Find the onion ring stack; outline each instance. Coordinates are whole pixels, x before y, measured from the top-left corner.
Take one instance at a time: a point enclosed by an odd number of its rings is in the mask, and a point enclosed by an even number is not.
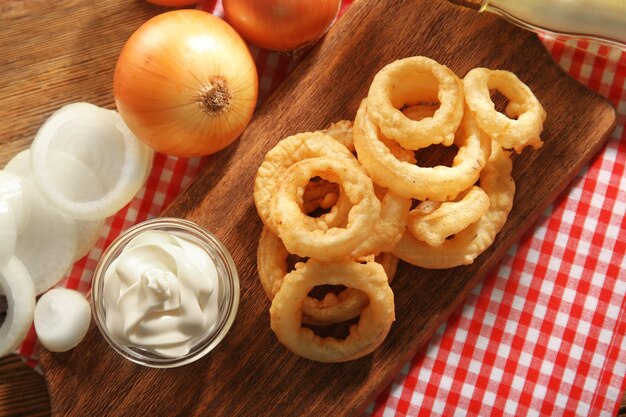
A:
[[[343,121],[334,124],[324,131],[304,133],[284,138],[270,151],[256,173],[254,198],[258,213],[265,225],[258,245],[257,260],[260,281],[267,296],[272,302],[272,327],[281,341],[295,353],[313,360],[339,362],[358,358],[373,351],[384,339],[394,318],[393,294],[389,286],[397,266],[398,258],[390,253],[404,234],[411,202],[373,184],[353,154],[351,122]],[[346,339],[325,338],[322,347],[314,347],[321,338],[302,325],[328,326],[358,318],[359,322]],[[308,295],[312,288],[339,284],[344,287],[338,292],[328,292],[320,298]],[[308,288],[293,304],[293,281],[297,279],[305,281],[297,284],[298,291]],[[299,258],[292,271],[288,266],[288,259],[293,254]],[[297,326],[300,337],[289,338],[294,332],[285,328]],[[373,296],[378,297],[380,286],[387,296],[373,300]],[[309,214],[318,210],[325,211],[315,218]],[[299,317],[284,311],[296,311]],[[326,276],[331,270],[336,276]]]
[[[255,206],[264,225],[257,252],[257,262],[260,281],[271,304],[270,313],[271,327],[281,343],[297,355],[319,362],[340,362],[353,360],[373,352],[385,339],[395,318],[391,284],[399,259],[424,268],[450,268],[471,263],[491,245],[504,225],[513,204],[515,184],[511,176],[512,164],[510,149],[518,153],[526,147],[539,148],[546,113],[530,89],[511,72],[478,68],[471,70],[462,81],[447,67],[427,57],[411,57],[392,62],[377,73],[353,121],[343,120],[332,124],[324,130],[297,134],[284,139],[268,152],[257,172],[254,188]],[[426,165],[416,153],[430,152],[430,146],[458,148],[451,162]],[[318,335],[310,326],[328,328],[345,322],[350,326],[346,338]],[[510,100],[504,113],[496,111],[490,90],[498,90]],[[320,295],[319,290],[339,286]]]

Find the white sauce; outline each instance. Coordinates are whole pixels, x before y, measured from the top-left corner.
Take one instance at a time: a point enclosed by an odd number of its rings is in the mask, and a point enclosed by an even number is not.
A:
[[[107,327],[113,338],[123,345],[140,347],[165,357],[178,357],[186,355],[197,341],[207,334],[217,321],[219,284],[215,265],[204,249],[193,242],[163,231],[146,231],[132,239],[105,272],[103,297]]]

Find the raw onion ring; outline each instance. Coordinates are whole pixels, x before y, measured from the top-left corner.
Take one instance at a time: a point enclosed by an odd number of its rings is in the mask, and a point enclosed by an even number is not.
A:
[[[74,218],[84,220],[96,220],[105,218],[114,214],[130,201],[140,189],[146,176],[147,167],[152,163],[153,151],[137,139],[125,124],[117,112],[86,103],[79,103],[66,105],[52,114],[39,130],[31,146],[31,165],[35,182],[47,200],[59,210]],[[97,197],[84,200],[74,199],[59,191],[49,172],[50,166],[47,161],[49,149],[71,154],[91,170],[99,180],[104,192]]]
[[[329,156],[346,160],[359,170],[363,170],[347,148],[332,138],[320,132],[307,132],[284,138],[267,153],[256,174],[254,188],[254,198],[257,211],[263,223],[267,226],[277,235],[278,231],[271,216],[271,201],[285,177],[286,170],[295,163],[305,159],[325,156]],[[339,198],[339,200],[329,213],[323,215],[317,220],[320,224],[324,222],[332,227],[341,223],[351,208],[349,201],[345,198]]]
[[[35,307],[35,291],[30,277],[26,269],[19,259],[14,256],[8,262],[6,266],[0,270],[0,288],[7,298],[8,304],[7,314],[5,320],[0,326],[0,357],[10,354],[16,349],[26,336],[31,326]]]
[[[24,185],[32,190],[27,192],[32,196],[31,201],[31,213],[30,220],[26,228],[17,238],[15,254],[25,266],[32,279],[36,294],[41,294],[59,282],[70,269],[77,253],[78,245],[78,231],[76,221],[62,214],[49,205],[36,190],[30,179],[24,179]]]
[[[504,225],[512,207],[515,190],[515,183],[511,176],[512,162],[508,152],[504,151],[496,142],[492,144],[493,151],[480,176],[480,186],[489,197],[490,203],[489,210],[480,219],[438,246],[431,246],[414,238],[409,229],[405,232],[393,253],[401,259],[414,265],[426,268],[441,269],[470,264],[493,243],[496,236]]]
[[[286,171],[285,180],[278,189],[271,203],[271,215],[275,222],[279,236],[290,253],[303,257],[309,257],[324,261],[330,261],[346,257],[357,248],[360,243],[366,239],[380,217],[380,202],[375,195],[372,182],[362,170],[356,168],[354,163],[338,158],[321,157],[302,160],[294,164]],[[303,213],[298,202],[301,201],[303,191],[310,179],[316,176],[340,184],[352,206],[348,214],[348,221],[346,227],[320,228],[319,222]]]
[[[9,203],[0,194],[0,269],[4,268],[13,256],[16,244],[18,232],[16,218]]]
[[[385,66],[375,75],[368,93],[368,111],[372,120],[380,129],[383,135],[399,143],[403,148],[415,150],[434,144],[452,145],[454,138],[454,134],[462,120],[464,103],[462,83],[456,75],[447,67],[427,57],[418,56],[397,60]],[[434,98],[441,104],[433,116],[417,121],[408,118],[400,109],[407,105],[412,105],[421,102],[432,102]]]
[[[414,209],[409,212],[407,227],[415,238],[432,246],[441,245],[449,237],[463,230],[480,219],[488,211],[490,203],[489,196],[479,187],[473,186],[462,194],[461,198],[454,201],[444,202],[427,201],[421,203]]]
[[[0,171],[0,197],[5,199],[11,207],[15,218],[18,235],[25,228],[30,216],[30,202],[29,197],[26,193],[20,175],[12,172],[6,169]]]
[[[55,192],[60,192],[74,200],[86,200],[102,193],[102,187],[98,179],[91,170],[70,154],[49,149],[47,156],[47,161],[50,165],[48,170],[51,176],[50,180],[56,184],[57,188]],[[105,223],[105,219],[89,220],[78,220],[56,210],[55,211],[69,221],[74,223],[77,233],[77,244],[74,262],[87,254],[94,246],[101,234]],[[27,179],[32,184],[32,173],[30,161],[30,150],[27,149],[17,154],[10,160],[5,169],[18,176],[23,180]],[[35,198],[28,193],[37,193],[40,199],[43,198],[38,187],[27,187],[23,186],[25,199]]]
[[[546,113],[541,104],[528,86],[521,81],[513,72],[502,70],[492,70],[485,68],[475,68],[468,72],[463,81],[466,102],[470,110],[474,114],[479,127],[506,149],[514,149],[518,154],[526,146],[531,146],[537,149],[543,145],[540,136],[543,129],[543,123],[546,118]],[[490,89],[497,89],[510,100],[507,110],[508,116],[497,111],[490,95]]]
[[[307,263],[286,275],[279,291],[274,298],[270,309],[271,327],[281,343],[297,355],[319,362],[341,362],[356,359],[370,353],[382,343],[388,333],[392,323],[395,319],[394,296],[382,266],[374,262],[360,263],[346,260],[329,265],[310,258]],[[349,335],[343,340],[328,337],[322,338],[314,334],[312,330],[301,327],[302,307],[307,295],[312,288],[325,284],[342,285],[359,290],[368,295],[369,303],[361,312],[359,323],[350,327]]]
[[[361,104],[356,116],[354,131],[354,140],[359,160],[375,183],[400,196],[422,200],[431,200],[444,201],[455,198],[458,194],[475,183],[491,151],[491,141],[478,127],[469,112],[465,113],[461,127],[457,133],[455,141],[459,148],[451,167],[446,166],[420,167],[398,159],[385,144],[381,139],[379,130],[370,117],[369,112],[370,107],[369,99],[365,99]]]

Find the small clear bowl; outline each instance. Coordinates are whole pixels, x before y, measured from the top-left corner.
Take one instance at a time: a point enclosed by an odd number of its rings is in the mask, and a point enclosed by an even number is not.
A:
[[[99,261],[95,271],[92,283],[92,303],[96,323],[103,337],[114,350],[127,359],[133,362],[144,366],[156,368],[171,368],[188,364],[201,358],[215,348],[223,339],[233,324],[237,312],[240,294],[238,274],[233,260],[227,249],[215,236],[193,222],[177,218],[157,218],[140,223],[130,228],[120,235],[107,249]],[[219,287],[218,302],[218,319],[216,324],[209,329],[206,334],[196,337],[197,341],[186,355],[175,358],[160,356],[139,346],[130,346],[119,343],[111,334],[106,325],[106,311],[102,294],[104,286],[105,273],[110,265],[120,254],[126,245],[136,236],[148,230],[164,231],[189,240],[201,246],[213,260],[218,272]]]

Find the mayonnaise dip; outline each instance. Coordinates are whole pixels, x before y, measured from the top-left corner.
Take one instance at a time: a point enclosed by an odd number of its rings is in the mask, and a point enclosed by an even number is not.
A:
[[[186,355],[197,341],[208,334],[218,321],[218,299],[219,287],[218,272],[212,259],[202,247],[192,241],[164,231],[149,230],[141,233],[133,238],[106,270],[104,276],[103,301],[106,314],[105,324],[113,338],[122,345],[140,347],[161,356],[174,358]]]

